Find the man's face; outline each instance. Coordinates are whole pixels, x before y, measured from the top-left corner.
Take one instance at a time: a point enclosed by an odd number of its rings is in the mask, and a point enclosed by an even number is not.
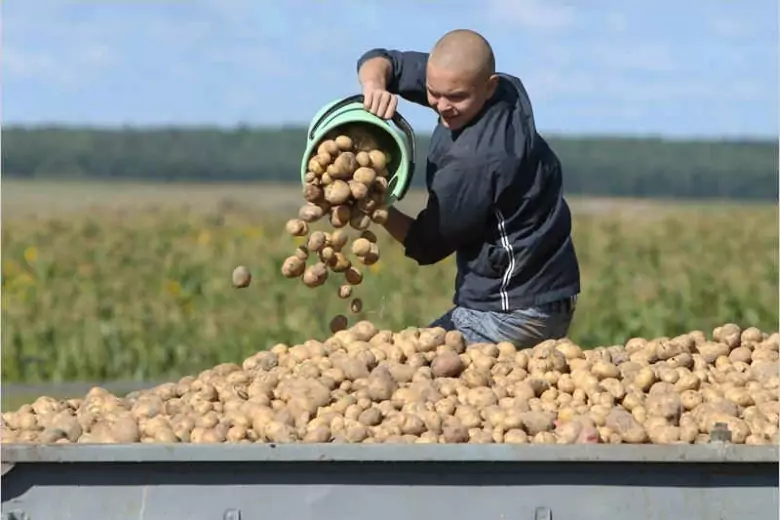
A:
[[[467,124],[477,115],[489,98],[493,95],[499,78],[494,75],[486,78],[445,68],[436,67],[429,64],[427,68],[427,91],[428,103],[439,114],[443,126],[451,130],[459,130]]]

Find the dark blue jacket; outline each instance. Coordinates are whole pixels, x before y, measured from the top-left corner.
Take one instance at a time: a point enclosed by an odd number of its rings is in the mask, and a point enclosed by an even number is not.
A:
[[[475,120],[455,133],[438,123],[433,133],[427,159],[426,179],[428,190],[428,203],[413,223],[404,242],[406,256],[423,265],[433,264],[456,252],[457,265],[454,304],[470,309],[506,312],[551,302],[578,294],[580,289],[580,272],[571,236],[571,213],[563,197],[561,166],[556,155],[536,130],[530,101],[521,80],[502,73],[495,93]],[[359,57],[358,69],[366,59],[382,56],[392,63],[392,75],[388,90],[409,101],[428,107],[426,83],[427,53],[374,49]]]

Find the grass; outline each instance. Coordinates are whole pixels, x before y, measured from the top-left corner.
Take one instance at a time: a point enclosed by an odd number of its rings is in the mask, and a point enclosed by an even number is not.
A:
[[[224,361],[238,361],[279,341],[292,344],[328,336],[327,323],[333,315],[347,312],[347,303],[335,295],[340,280],[333,276],[324,287],[310,289],[280,276],[280,263],[293,251],[296,241],[282,232],[283,223],[301,202],[297,190],[279,186],[105,185],[4,182],[2,253],[3,326],[2,382],[165,380],[196,372]],[[773,206],[658,202],[599,199],[573,199],[575,242],[582,269],[583,289],[570,337],[586,346],[616,344],[634,336],[670,335],[696,329],[708,330],[727,321],[777,331],[778,285],[777,208]],[[365,301],[362,313],[349,319],[368,319],[388,329],[425,325],[450,307],[455,263],[450,259],[425,269],[404,258],[402,250],[380,231],[381,262],[370,268],[356,294]],[[254,276],[251,287],[239,291],[230,285],[231,270],[240,263],[249,266]],[[425,199],[415,192],[400,206],[413,213]]]

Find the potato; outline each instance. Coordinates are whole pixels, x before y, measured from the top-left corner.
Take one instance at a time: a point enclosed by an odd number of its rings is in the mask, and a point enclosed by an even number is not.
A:
[[[323,204],[308,203],[300,207],[298,214],[299,219],[307,223],[315,222],[322,218],[328,208]],[[303,235],[295,235],[299,237]]]
[[[320,231],[313,231],[309,236],[306,243],[306,249],[311,253],[318,252],[324,247],[326,242],[326,238],[324,232]]]
[[[240,288],[244,288],[250,285],[252,277],[251,273],[247,267],[243,266],[239,266],[234,269],[232,276],[232,282],[235,287]]]
[[[388,161],[385,154],[381,151],[377,149],[374,149],[369,152],[369,155],[371,164],[375,169],[380,170],[384,169],[387,165]]]
[[[345,277],[348,283],[352,285],[358,285],[362,282],[363,278],[362,274],[358,268],[352,266],[345,270]]]
[[[312,288],[317,287],[325,283],[328,277],[328,270],[326,265],[321,262],[317,262],[317,263],[309,267],[304,271],[302,279],[305,285]]]
[[[348,183],[350,190],[352,199],[359,201],[366,199],[369,195],[370,191],[367,185],[362,183],[355,180],[349,180]]]
[[[355,155],[352,152],[344,151],[336,158],[333,164],[333,169],[329,172],[333,179],[346,180],[352,176],[358,166]]]
[[[780,422],[778,360],[755,353],[776,351],[777,336],[726,324],[711,339],[692,333],[671,338],[631,339],[625,346],[615,345],[584,351],[566,339],[549,340],[518,352],[512,344],[466,343],[461,332],[412,327],[399,331],[381,330],[365,319],[348,328],[347,317],[339,314],[330,323],[332,337],[289,345],[277,344],[238,363],[223,363],[197,374],[119,398],[96,386],[82,399],[59,400],[43,396],[33,403],[2,414],[2,443],[265,443],[269,442],[400,443],[588,443],[673,444],[708,443],[721,423],[730,430],[732,444],[765,445],[778,441]],[[337,230],[333,233],[313,232],[306,241],[322,260],[306,270],[307,248],[300,249],[283,263],[283,276],[300,276],[315,285],[341,260],[349,262],[340,250],[346,245],[346,234]],[[340,296],[350,299],[359,271],[349,266],[342,271],[349,280],[339,288]],[[357,245],[370,250],[377,237],[365,231]]]
[[[334,206],[331,208],[330,219],[330,224],[335,228],[343,228],[349,223],[352,216],[352,209],[349,205],[345,204]]]
[[[380,257],[380,253],[378,245],[375,243],[370,243],[368,252],[360,257],[363,264],[367,266],[373,265],[379,261]]]
[[[351,250],[353,254],[359,257],[362,257],[366,255],[370,252],[372,243],[367,239],[362,237],[355,239],[352,243]]]
[[[291,219],[286,222],[285,229],[287,233],[293,236],[305,236],[308,232],[308,224],[304,220],[298,219]]]
[[[346,329],[348,322],[346,316],[342,315],[336,315],[331,321],[329,325],[331,332],[335,334],[337,332]]]
[[[320,251],[318,256],[321,262],[332,268],[336,264],[337,260],[336,253],[332,247],[325,245]]]
[[[607,414],[605,424],[620,435],[624,442],[633,444],[644,443],[647,439],[647,433],[643,427],[636,420],[632,415],[624,410],[614,409]]]
[[[327,185],[324,190],[324,197],[327,202],[333,206],[341,205],[347,203],[352,195],[349,184],[343,180],[334,180],[331,184]]]
[[[306,267],[305,261],[296,256],[292,256],[285,259],[282,266],[281,270],[283,275],[287,278],[295,278],[299,277],[303,274]]]
[[[351,263],[347,257],[341,252],[336,252],[334,255],[334,260],[329,266],[333,272],[340,273],[345,272],[351,267]]]
[[[357,298],[354,298],[350,304],[350,308],[351,312],[356,314],[361,312],[363,307],[363,303],[361,299]]]
[[[314,203],[319,202],[323,200],[324,192],[320,186],[310,182],[308,182],[304,185],[303,192],[303,196],[306,201]]]
[[[370,226],[372,221],[371,217],[360,212],[353,212],[349,223],[351,227],[357,230],[362,231],[368,229]]]
[[[376,194],[369,190],[368,195],[364,198],[357,201],[356,206],[357,210],[367,215],[372,215],[375,210],[379,208],[380,204],[376,199]]]
[[[356,161],[359,167],[371,167],[372,165],[370,156],[368,152],[364,151],[361,151],[356,154]]]
[[[352,150],[353,146],[353,141],[349,136],[345,135],[339,135],[334,140],[339,150],[343,151],[347,151]]]
[[[328,154],[334,157],[338,155],[340,151],[338,146],[334,140],[327,139],[321,142],[317,148],[317,154]]]
[[[308,170],[316,176],[320,176],[325,173],[325,167],[319,162],[315,156],[310,159],[308,165]]]
[[[454,417],[446,417],[448,418],[443,422],[441,440],[445,443],[466,443],[469,439],[468,429]]]
[[[361,167],[354,171],[353,178],[355,181],[369,187],[371,186],[376,178],[376,172],[371,168],[365,167]]]

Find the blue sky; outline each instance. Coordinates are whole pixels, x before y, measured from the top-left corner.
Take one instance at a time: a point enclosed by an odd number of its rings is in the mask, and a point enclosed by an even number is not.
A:
[[[376,46],[427,51],[442,33],[461,26],[479,30],[493,43],[499,69],[521,77],[531,95],[538,127],[542,132],[576,134],[599,133],[659,134],[669,136],[778,136],[778,12],[776,0],[570,0],[334,1],[296,0],[137,0],[133,2],[86,0],[7,0],[3,1],[3,123],[156,124],[280,125],[305,123],[325,102],[358,92],[354,64],[361,51]],[[400,109],[418,131],[431,130],[436,120],[428,109],[402,104]]]

